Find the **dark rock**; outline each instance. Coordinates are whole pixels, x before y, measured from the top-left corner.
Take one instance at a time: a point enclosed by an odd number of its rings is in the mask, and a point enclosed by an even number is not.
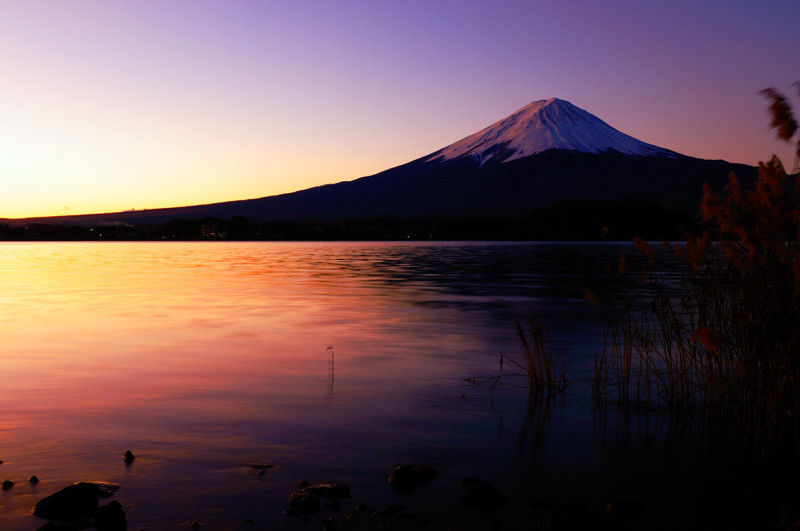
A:
[[[259,476],[264,476],[266,473],[267,472],[263,469],[262,469],[257,472],[258,477]]]
[[[129,450],[127,450],[124,455],[124,463],[129,464],[133,462],[135,458],[134,454]]]
[[[36,484],[39,482],[39,478],[35,475],[33,475],[27,480],[32,484]]]
[[[350,498],[350,490],[349,486],[342,484],[316,484],[305,487],[305,490],[309,491],[325,499],[344,498]]]
[[[48,519],[64,522],[94,517],[99,505],[98,499],[111,496],[119,489],[119,485],[111,483],[95,482],[79,482],[54,493],[42,499],[34,505],[33,515]]]
[[[388,480],[392,487],[399,491],[410,492],[422,485],[431,481],[436,476],[436,471],[428,467],[416,467],[408,465],[400,465],[393,471]]]
[[[405,507],[405,505],[399,504],[393,504],[381,510],[376,511],[375,514],[376,516],[387,517],[393,516],[401,512]]]
[[[305,514],[313,514],[319,511],[320,507],[320,499],[318,495],[313,492],[306,490],[293,492],[289,497],[289,502],[291,506],[299,512]]]
[[[124,531],[127,529],[126,514],[122,506],[118,501],[114,500],[103,506],[99,507],[95,515],[95,527],[97,531]]]
[[[327,518],[322,521],[322,527],[323,531],[336,531],[338,528],[338,524],[334,518]]]
[[[36,531],[82,531],[87,529],[94,528],[94,520],[90,517],[85,519],[78,520],[65,523],[59,523],[49,522],[41,527]]]
[[[362,503],[355,506],[356,511],[361,512],[365,512],[367,509],[367,505]]]
[[[470,507],[489,512],[494,512],[506,506],[507,503],[505,497],[492,485],[488,483],[481,483],[460,499],[461,503]]]
[[[302,487],[302,490],[293,492],[289,498],[290,505],[299,512],[305,514],[314,514],[320,510],[320,498],[331,500],[327,505],[334,510],[338,510],[341,506],[337,499],[350,496],[350,490],[347,485],[339,484],[322,484],[310,485],[302,479],[299,483]]]
[[[337,499],[332,499],[326,503],[327,507],[334,511],[337,511],[341,509],[341,502]]]
[[[606,511],[612,518],[627,519],[633,519],[640,518],[644,513],[644,504],[633,500],[615,500],[607,505]]]
[[[188,522],[189,527],[190,527],[195,530],[196,530],[202,527],[204,525],[200,522],[195,520],[192,520]]]
[[[11,481],[7,480],[2,482],[2,490],[7,490],[11,489],[14,485],[15,484]]]
[[[288,517],[293,518],[298,516],[298,513],[293,509],[289,509],[287,510],[283,510],[282,513],[283,514]]]

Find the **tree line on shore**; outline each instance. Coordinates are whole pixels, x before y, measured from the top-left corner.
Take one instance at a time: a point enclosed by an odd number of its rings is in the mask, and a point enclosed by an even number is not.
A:
[[[239,216],[228,219],[208,217],[200,219],[174,219],[161,223],[86,225],[63,223],[34,223],[24,224],[0,223],[0,241],[192,241],[215,240],[246,241],[276,241],[443,240],[574,241],[629,240],[634,237],[653,238],[679,238],[697,224],[692,218],[679,210],[667,210],[649,201],[630,199],[625,201],[599,200],[564,200],[534,211],[528,217],[515,219],[455,218],[420,219],[380,218],[333,220],[258,221]]]

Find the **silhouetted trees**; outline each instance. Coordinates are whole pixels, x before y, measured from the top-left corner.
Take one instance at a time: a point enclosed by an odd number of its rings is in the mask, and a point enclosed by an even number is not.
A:
[[[695,225],[687,215],[676,209],[667,210],[652,202],[631,199],[624,201],[598,200],[565,200],[534,211],[528,217],[515,219],[459,218],[405,219],[397,218],[377,218],[338,220],[256,221],[239,216],[232,218],[174,219],[158,224],[121,224],[89,226],[39,223],[23,226],[0,224],[0,240],[65,240],[86,241],[155,240],[192,241],[230,240],[251,241],[276,241],[457,240],[560,240],[567,241],[628,240],[635,236],[654,238],[661,236],[676,238]]]

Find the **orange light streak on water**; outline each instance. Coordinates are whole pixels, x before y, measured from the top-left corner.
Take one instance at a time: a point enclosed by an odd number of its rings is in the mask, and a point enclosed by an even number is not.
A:
[[[0,460],[0,480],[14,480],[15,488],[1,494],[0,529],[31,529],[29,510],[35,500],[77,480],[102,480],[122,483],[119,500],[133,505],[128,524],[153,528],[196,516],[174,514],[176,507],[213,512],[220,503],[218,482],[244,497],[223,511],[252,511],[264,496],[286,501],[285,486],[312,472],[357,476],[394,465],[397,453],[413,453],[417,445],[446,448],[445,455],[464,462],[450,449],[497,444],[495,399],[479,402],[478,409],[463,400],[463,377],[495,372],[500,351],[513,354],[518,347],[511,317],[537,304],[536,290],[543,274],[533,272],[537,257],[527,266],[509,268],[505,250],[470,244],[314,243],[0,243]],[[251,461],[277,462],[265,485],[240,482]],[[567,275],[558,273],[567,287],[582,304],[582,292]],[[132,466],[124,467],[121,456],[129,448],[138,456]],[[329,372],[330,345],[335,353],[335,376]],[[525,260],[531,254],[511,247],[506,250]],[[34,473],[42,480],[35,488],[25,482]],[[262,514],[263,518],[283,517],[277,511]]]

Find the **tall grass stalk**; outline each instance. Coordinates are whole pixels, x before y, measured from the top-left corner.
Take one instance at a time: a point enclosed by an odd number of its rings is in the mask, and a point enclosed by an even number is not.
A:
[[[567,384],[563,351],[554,352],[552,347],[549,328],[535,317],[530,317],[523,323],[518,320],[514,323],[522,346],[522,363],[504,355],[501,359],[501,371],[502,369],[502,359],[506,359],[515,366],[523,371],[523,375],[527,378],[528,384],[532,393],[548,397],[561,393],[565,389]]]

